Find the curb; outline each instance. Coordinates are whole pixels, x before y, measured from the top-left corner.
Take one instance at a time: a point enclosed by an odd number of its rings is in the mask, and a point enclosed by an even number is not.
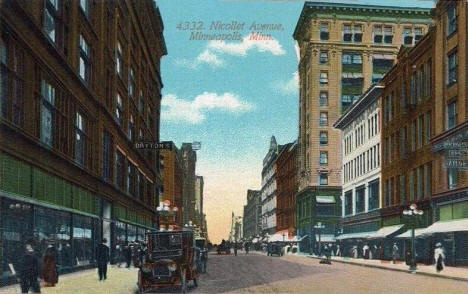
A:
[[[449,276],[432,273],[416,271],[417,272],[411,272],[408,270],[396,268],[391,268],[383,266],[371,264],[365,264],[357,262],[332,259],[331,261],[340,263],[353,265],[365,267],[376,268],[393,271],[403,272],[410,273],[427,276],[441,278],[460,281],[467,282],[468,282],[468,278],[458,277]],[[320,257],[310,256],[306,256],[306,257],[314,259],[321,259]]]

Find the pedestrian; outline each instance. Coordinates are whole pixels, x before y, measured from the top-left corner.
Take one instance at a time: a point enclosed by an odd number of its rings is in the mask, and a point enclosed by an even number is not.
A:
[[[339,257],[341,257],[341,254],[340,245],[336,245],[336,251],[335,255]]]
[[[363,247],[363,258],[365,259],[369,259],[369,252],[370,246],[369,248],[368,244],[365,244]]]
[[[144,242],[141,242],[139,249],[139,255],[138,253],[139,257],[139,262],[140,266],[143,265],[144,259],[146,252],[146,247]]]
[[[108,239],[104,238],[103,237],[102,242],[102,243],[98,245],[96,257],[97,260],[98,270],[99,281],[105,281],[107,278],[107,265],[109,261],[109,248],[106,244]]]
[[[34,293],[41,293],[40,289],[39,278],[40,269],[39,260],[30,242],[25,245],[25,250],[20,260],[19,265],[18,277],[20,282],[21,292],[24,293],[28,293],[30,288]]]
[[[358,256],[358,249],[356,245],[354,247],[353,245],[352,252],[353,258],[356,258],[357,260]]]
[[[250,245],[247,241],[244,246],[245,248],[245,253],[248,254],[249,253]]]
[[[44,282],[44,286],[47,287],[54,287],[57,282],[58,284],[58,273],[57,268],[56,253],[55,248],[53,244],[49,244],[46,249],[43,257],[42,266],[42,278]]]
[[[127,242],[125,247],[124,250],[124,256],[126,263],[126,268],[130,268],[132,257],[132,251],[130,246],[128,242]]]
[[[434,251],[434,257],[436,270],[438,273],[444,269],[445,265],[444,263],[445,259],[445,255],[444,250],[441,243],[439,242],[438,242]]]
[[[412,257],[411,250],[409,249],[406,250],[405,259],[405,264],[409,266],[410,264],[411,266],[412,261]]]
[[[236,257],[237,255],[237,242],[235,242],[234,245],[234,253]]]
[[[116,246],[116,251],[117,267],[119,267],[120,269],[122,262],[123,255],[122,251],[123,253],[122,246],[118,244]]]
[[[396,241],[393,245],[392,250],[392,263],[395,264],[397,259],[399,256],[399,249],[396,243]]]

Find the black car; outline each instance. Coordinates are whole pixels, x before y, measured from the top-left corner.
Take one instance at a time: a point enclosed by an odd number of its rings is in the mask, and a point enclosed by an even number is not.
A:
[[[274,254],[279,256],[283,256],[283,247],[279,244],[272,243],[268,245],[267,254],[269,256],[273,256]]]

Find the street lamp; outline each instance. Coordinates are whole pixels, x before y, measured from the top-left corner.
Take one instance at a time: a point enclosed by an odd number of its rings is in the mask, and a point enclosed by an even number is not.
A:
[[[411,263],[409,267],[409,271],[414,271],[418,268],[417,267],[415,259],[415,225],[414,221],[412,221],[411,224],[411,240],[412,244],[411,259]],[[407,209],[403,210],[403,215],[410,217],[410,219],[415,220],[417,216],[421,216],[424,212],[421,210],[417,210],[417,205],[413,203],[413,204],[410,205],[409,209]]]
[[[321,229],[323,229],[326,227],[320,222],[318,222],[314,227],[317,231],[318,229],[319,237],[319,256],[321,256]]]

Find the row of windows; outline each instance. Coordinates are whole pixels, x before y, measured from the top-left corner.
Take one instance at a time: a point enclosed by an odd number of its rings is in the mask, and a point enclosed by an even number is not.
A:
[[[343,178],[344,184],[362,175],[367,173],[372,170],[379,167],[380,164],[379,153],[380,144],[376,144],[349,162],[344,164],[343,169],[344,175],[343,173]]]
[[[387,25],[374,25],[373,30],[373,37],[372,39],[374,44],[393,44],[393,40],[394,32],[393,26]],[[342,41],[345,42],[361,43],[363,34],[363,24],[343,24],[342,29]],[[402,33],[402,43],[406,45],[413,45],[423,37],[423,27],[418,27],[404,26]],[[329,40],[330,35],[329,32],[329,22],[320,22],[319,33],[320,40],[325,41]]]
[[[368,184],[366,192],[366,186],[364,185],[355,188],[354,195],[354,202],[353,199],[353,190],[349,190],[344,193],[344,215],[350,215],[364,212],[373,210],[379,208],[379,180],[374,180]],[[367,191],[367,210],[365,203],[366,193]]]
[[[385,180],[383,190],[383,205],[386,207],[398,204],[404,204],[409,202],[418,201],[431,196],[432,174],[432,163],[426,163],[409,171],[408,174],[404,174]]]
[[[356,127],[354,133],[350,132],[344,139],[344,149],[345,155],[350,153],[356,148],[360,146],[365,143],[365,141],[371,138],[379,133],[379,127],[378,123],[379,119],[379,115],[377,111],[376,113],[369,117],[367,121],[367,134],[365,131],[365,124],[361,124],[360,126]],[[355,143],[353,145],[353,138]]]
[[[390,163],[396,158],[404,159],[408,151],[413,152],[428,144],[431,137],[432,128],[431,125],[431,111],[421,115],[409,123],[409,125],[401,127],[399,131],[384,138],[383,141],[383,152],[382,156],[385,163]],[[398,154],[396,154],[397,150],[395,148],[397,143],[399,144],[398,149]]]

